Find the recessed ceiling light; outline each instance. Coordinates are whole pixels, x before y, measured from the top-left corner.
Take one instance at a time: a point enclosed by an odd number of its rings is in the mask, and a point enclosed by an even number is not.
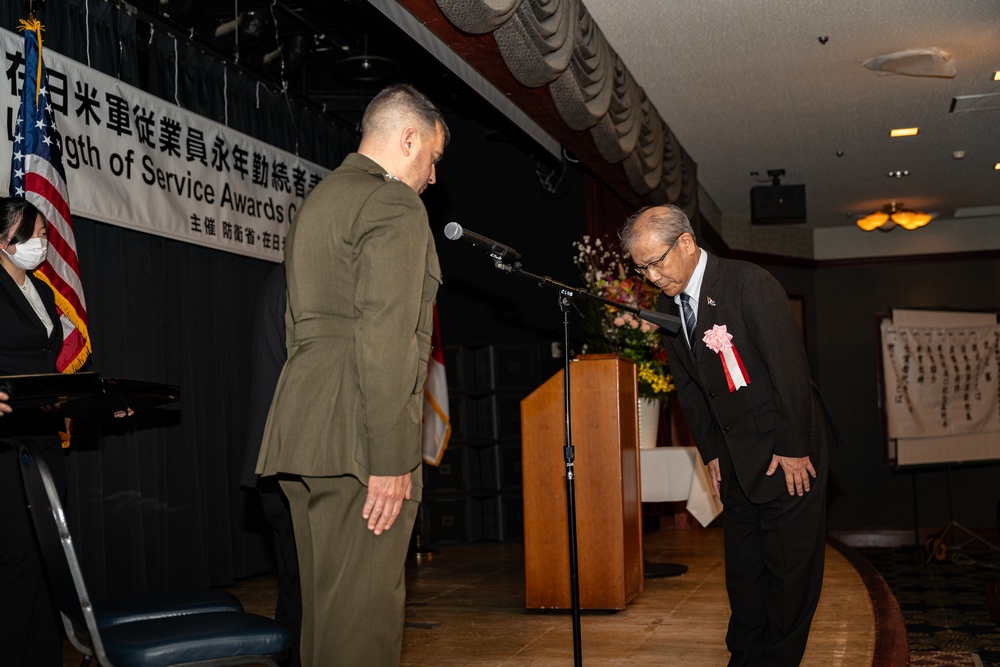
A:
[[[901,128],[893,129],[889,132],[891,137],[899,137],[914,136],[918,134],[918,127],[913,127],[911,128]]]
[[[1000,171],[1000,162],[999,162],[995,164],[994,169]]]
[[[994,81],[1000,81],[1000,70],[996,71],[995,72],[993,78]]]

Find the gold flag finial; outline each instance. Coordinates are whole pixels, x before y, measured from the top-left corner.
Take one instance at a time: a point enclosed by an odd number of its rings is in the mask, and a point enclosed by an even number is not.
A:
[[[35,102],[37,106],[41,83],[42,73],[42,33],[43,27],[40,21],[34,18],[33,11],[29,13],[29,20],[20,19],[19,31],[30,31],[35,33],[37,38],[38,48],[37,69],[35,78],[36,96]]]

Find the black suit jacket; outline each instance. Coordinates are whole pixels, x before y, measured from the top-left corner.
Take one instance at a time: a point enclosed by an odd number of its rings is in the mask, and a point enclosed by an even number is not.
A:
[[[689,350],[682,333],[664,338],[682,409],[705,463],[718,457],[723,478],[723,495],[730,475],[735,474],[747,497],[755,503],[767,502],[788,491],[780,467],[771,478],[764,474],[774,454],[791,457],[809,456],[817,470],[827,465],[834,432],[812,384],[801,334],[795,322],[784,289],[768,272],[750,263],[720,259],[709,255],[700,293],[693,350]],[[701,339],[706,331],[723,324],[733,337],[731,341],[746,369],[749,385],[730,392],[720,355],[710,350]],[[681,316],[674,300],[662,294],[658,302],[659,311]]]
[[[58,354],[62,343],[62,331],[53,293],[49,286],[29,273],[27,278],[32,281],[42,300],[53,325],[52,334],[47,334],[44,326],[20,288],[5,270],[0,269],[0,375],[55,373]],[[0,438],[30,435],[44,435],[46,440],[57,437],[56,433],[62,423],[60,418],[54,415],[45,415],[36,410],[15,411],[0,418]]]
[[[255,470],[266,422],[279,376],[287,358],[285,313],[287,300],[287,287],[284,264],[281,263],[273,269],[263,285],[257,299],[251,331],[251,363],[248,427],[244,456],[244,464],[241,479],[241,486],[255,489],[259,478]]]

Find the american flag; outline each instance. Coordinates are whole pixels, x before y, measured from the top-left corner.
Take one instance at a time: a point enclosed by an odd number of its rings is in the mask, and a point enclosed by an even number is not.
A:
[[[56,364],[59,372],[74,372],[82,366],[91,351],[87,322],[87,314],[68,200],[68,193],[62,161],[61,137],[56,127],[54,113],[47,88],[47,75],[41,56],[41,25],[38,20],[21,21],[24,38],[25,75],[14,138],[9,195],[28,199],[49,222],[49,250],[46,261],[34,274],[52,288],[61,316],[63,345]]]

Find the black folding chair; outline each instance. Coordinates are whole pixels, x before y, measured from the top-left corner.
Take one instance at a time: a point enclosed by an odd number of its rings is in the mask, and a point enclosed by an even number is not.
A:
[[[265,617],[243,612],[237,600],[234,608],[229,595],[210,592],[133,598],[133,605],[126,596],[102,605],[94,605],[89,596],[65,517],[52,477],[44,462],[34,456],[30,448],[23,446],[19,449],[22,476],[39,542],[67,634],[73,644],[88,657],[93,656],[102,667],[230,666],[255,664],[278,667],[278,661],[288,654],[290,635],[279,623]]]

